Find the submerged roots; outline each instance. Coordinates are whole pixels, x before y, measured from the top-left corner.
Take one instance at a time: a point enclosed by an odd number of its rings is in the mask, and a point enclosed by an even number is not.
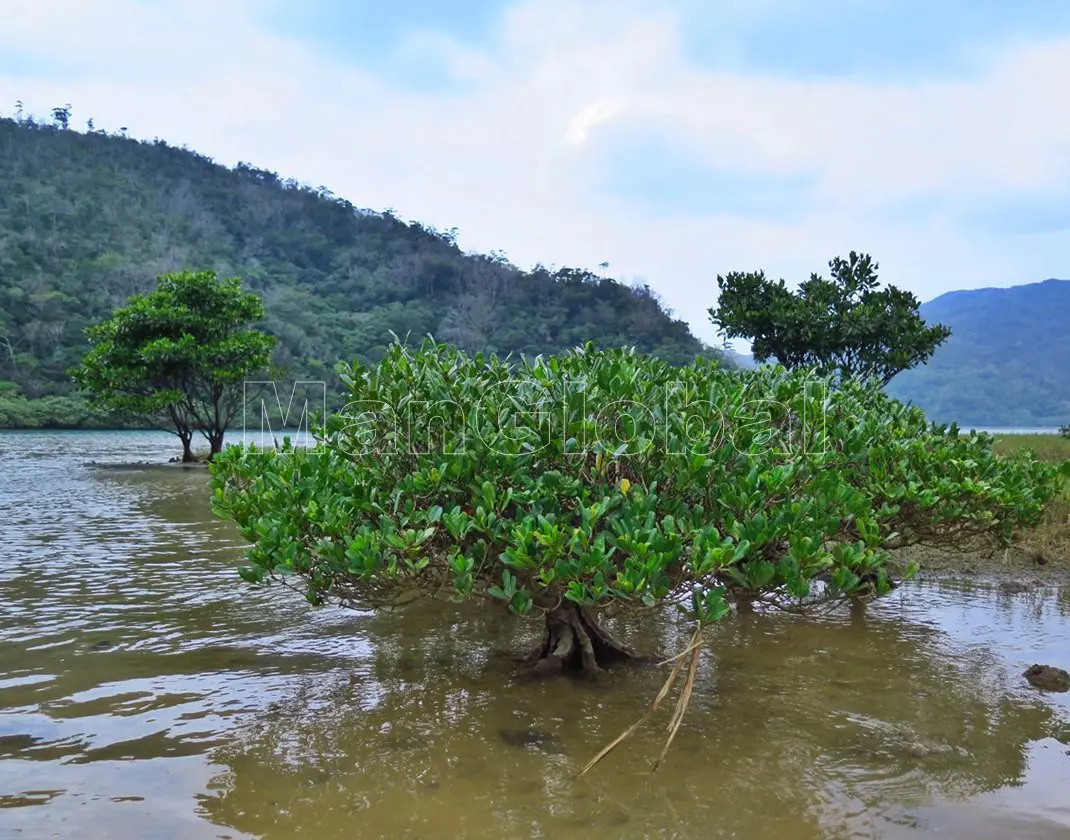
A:
[[[596,676],[615,664],[637,659],[637,654],[602,627],[589,612],[575,604],[567,603],[559,606],[547,613],[544,635],[539,645],[522,660],[537,674],[573,673],[588,676]],[[678,732],[691,700],[701,655],[701,623],[695,630],[685,650],[663,663],[674,662],[672,671],[644,715],[596,755],[580,772],[582,777],[654,715],[668,696],[678,687],[679,691],[675,707],[668,725],[668,738],[651,771],[655,771],[663,762]]]

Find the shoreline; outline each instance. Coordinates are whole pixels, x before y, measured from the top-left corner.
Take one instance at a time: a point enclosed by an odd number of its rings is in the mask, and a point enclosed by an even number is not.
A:
[[[1006,548],[963,550],[950,550],[916,546],[895,550],[892,555],[891,566],[902,568],[912,560],[921,566],[913,581],[949,581],[995,585],[1013,584],[1030,587],[1059,587],[1070,586],[1070,557],[1063,551],[1040,553],[1028,540],[1035,535],[1026,531],[1017,543]]]

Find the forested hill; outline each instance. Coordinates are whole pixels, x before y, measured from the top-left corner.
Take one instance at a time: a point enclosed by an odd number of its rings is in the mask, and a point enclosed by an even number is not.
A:
[[[167,271],[209,269],[239,277],[264,298],[268,314],[265,329],[280,339],[276,361],[297,376],[328,380],[337,360],[375,361],[395,334],[420,338],[428,333],[467,349],[535,354],[560,351],[589,339],[611,345],[631,345],[675,363],[721,354],[700,344],[684,323],[669,316],[647,287],[633,287],[576,269],[522,271],[500,256],[462,253],[453,234],[398,220],[393,214],[362,210],[322,188],[313,189],[246,164],[230,169],[188,150],[92,130],[81,132],[66,127],[70,113],[60,109],[54,123],[40,124],[28,119],[0,119],[0,404],[24,397],[38,398],[72,391],[66,373],[86,349],[83,331]],[[18,425],[11,415],[0,406],[0,425]]]
[[[927,322],[947,324],[953,335],[936,352],[927,365],[898,375],[889,386],[889,392],[898,398],[911,401],[923,408],[932,421],[957,422],[964,427],[1057,427],[1070,422],[1070,290],[1070,280],[1052,280],[1007,288],[990,288],[947,293],[921,306],[920,312]]]

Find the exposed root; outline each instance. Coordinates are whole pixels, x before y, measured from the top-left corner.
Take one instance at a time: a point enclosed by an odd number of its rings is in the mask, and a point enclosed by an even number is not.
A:
[[[669,724],[669,734],[663,750],[651,768],[653,773],[663,761],[680,727],[684,715],[690,703],[701,654],[700,634],[703,627],[699,624],[696,628],[690,642],[684,652],[667,661],[675,660],[675,664],[668,678],[652,702],[650,707],[644,715],[596,755],[583,769],[579,775],[583,776],[655,714],[678,680],[687,661],[687,654],[691,654],[682,689]]]
[[[584,621],[577,622],[574,631],[574,635],[579,647],[579,652],[582,670],[588,673],[597,673],[602,670],[601,666],[598,662],[590,636],[584,627]]]
[[[691,699],[701,653],[701,647],[695,644],[692,654],[691,661],[684,684],[671,720],[668,727],[669,735],[661,753],[651,769],[653,773],[664,760],[672,743],[678,732]]]

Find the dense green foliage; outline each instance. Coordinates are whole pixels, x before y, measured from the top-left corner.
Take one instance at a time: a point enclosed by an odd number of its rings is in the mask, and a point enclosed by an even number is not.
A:
[[[179,273],[162,276],[153,292],[135,295],[107,320],[86,330],[92,346],[72,375],[94,405],[128,417],[165,418],[183,443],[183,461],[192,461],[191,441],[194,432],[200,432],[210,445],[210,458],[221,450],[225,432],[244,405],[246,379],[266,369],[275,340],[252,327],[264,317],[262,301],[243,288],[239,278],[218,279],[212,271]]]
[[[938,320],[949,325],[953,334],[926,365],[904,373],[889,386],[890,394],[919,406],[934,420],[984,428],[1056,428],[1070,421],[1070,341],[1065,340],[1070,319],[1070,280],[1049,280],[1010,288],[958,291],[945,294],[923,305],[920,312],[927,320]]]
[[[891,582],[885,566],[889,548],[923,541],[961,544],[970,535],[1008,539],[1017,527],[1036,522],[1060,483],[1056,468],[1025,455],[1004,459],[993,454],[989,437],[930,426],[921,412],[890,399],[876,385],[850,380],[835,389],[806,371],[728,371],[706,361],[676,369],[646,355],[588,348],[514,364],[429,343],[416,353],[396,345],[377,367],[356,366],[346,375],[352,402],[330,420],[321,445],[268,453],[238,446],[226,448],[212,467],[215,511],[235,521],[251,547],[243,576],[253,583],[297,576],[314,604],[333,598],[358,606],[384,604],[414,593],[489,596],[524,614],[568,602],[591,612],[609,605],[651,605],[678,597],[693,617],[707,623],[725,615],[731,602],[887,592]]]
[[[81,397],[63,396],[51,396],[30,400],[23,396],[15,383],[0,381],[0,428],[37,429],[97,429],[142,428],[147,424],[130,419],[115,418],[114,414],[94,407]]]
[[[877,265],[869,256],[851,252],[847,260],[837,257],[830,261],[831,279],[814,274],[793,293],[782,280],[773,283],[763,272],[735,273],[716,277],[720,292],[718,305],[710,310],[711,319],[727,338],[750,339],[755,359],[763,362],[772,359],[790,369],[817,369],[842,378],[872,378],[886,385],[899,373],[926,361],[951,333],[943,324],[928,326],[918,312],[919,302],[912,293],[894,287],[878,288]]]
[[[693,337],[684,323],[668,316],[647,286],[633,287],[580,270],[539,268],[522,272],[501,256],[466,254],[457,247],[455,232],[442,233],[384,212],[364,211],[322,189],[313,189],[244,163],[230,170],[203,156],[161,141],[142,142],[96,130],[75,132],[69,110],[49,125],[27,119],[0,119],[0,380],[16,383],[25,399],[72,393],[67,373],[87,349],[84,328],[107,317],[133,294],[149,290],[157,276],[177,271],[214,269],[220,276],[239,276],[265,301],[265,330],[279,340],[273,363],[300,379],[333,380],[337,360],[375,361],[384,353],[393,333],[421,340],[427,334],[469,350],[526,353],[554,352],[591,340],[618,346],[630,344],[674,363],[688,363],[700,352],[717,355]]]

